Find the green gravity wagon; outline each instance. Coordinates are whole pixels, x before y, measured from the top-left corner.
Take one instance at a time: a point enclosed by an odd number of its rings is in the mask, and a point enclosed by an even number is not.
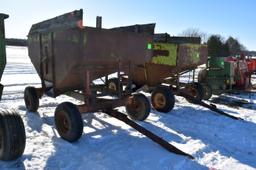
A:
[[[0,112],[0,159],[3,160],[11,160],[15,159],[19,157],[23,154],[25,147],[25,131],[22,119],[21,118],[15,111],[9,111],[1,109]],[[3,74],[6,63],[6,53],[5,36],[4,23],[4,19],[8,18],[8,15],[0,13],[0,81]],[[1,83],[1,95],[2,97],[3,86]]]

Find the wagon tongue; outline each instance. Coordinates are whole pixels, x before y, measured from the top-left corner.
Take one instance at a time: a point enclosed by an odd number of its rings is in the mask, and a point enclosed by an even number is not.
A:
[[[141,133],[149,138],[153,141],[157,143],[164,148],[170,152],[174,152],[173,153],[185,156],[191,159],[193,159],[195,158],[191,155],[184,152],[172,145],[171,144],[160,137],[151,132],[138,124],[131,120],[124,114],[115,110],[111,110],[110,112],[109,110],[104,112],[105,113],[123,122],[132,127]]]
[[[197,104],[209,109],[212,110],[212,111],[224,116],[228,117],[232,119],[239,120],[245,120],[239,117],[233,116],[229,114],[228,114],[221,110],[217,108],[217,106],[212,104],[208,104],[202,101],[198,100],[197,100],[193,97],[183,92],[179,92],[177,95],[181,96],[190,100],[193,104]]]
[[[76,10],[72,12],[67,13],[56,17],[39,23],[33,25],[30,30],[29,35],[37,33],[40,33],[52,31],[61,29],[76,28],[82,28],[83,26],[83,22],[82,24],[83,18],[83,11],[81,8],[80,10]]]

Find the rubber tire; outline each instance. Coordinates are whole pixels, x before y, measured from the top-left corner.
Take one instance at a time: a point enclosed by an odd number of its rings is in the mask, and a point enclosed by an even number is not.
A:
[[[169,87],[161,86],[157,86],[153,91],[151,97],[151,102],[155,110],[159,111],[160,112],[166,113],[170,112],[173,108],[175,104],[175,99],[174,95]],[[165,101],[165,106],[161,107],[163,108],[158,107],[156,103],[155,102],[154,98],[155,98],[158,93],[159,95],[159,93],[164,97],[166,102]]]
[[[1,111],[0,114],[0,160],[11,161],[9,160],[14,160],[20,157],[23,153],[25,148],[26,142],[26,138],[24,125],[20,115],[14,111],[9,111],[5,110],[7,111]]]
[[[142,121],[146,119],[149,115],[151,107],[150,108],[150,104],[146,96],[142,94],[135,94],[133,95],[132,104],[127,104],[126,106],[126,110],[129,117],[134,120]],[[133,108],[137,106],[139,106],[140,110],[135,110],[137,109]]]
[[[204,93],[204,89],[202,84],[200,83],[192,83],[194,84],[188,86],[192,86],[197,92],[197,96],[196,94],[195,99],[201,101],[203,99]],[[194,103],[191,101],[189,101],[191,100],[186,98],[187,101],[191,103]]]
[[[39,97],[38,99],[36,88],[34,87],[28,86],[30,87],[26,87],[24,93],[24,99],[26,107],[29,112],[36,112],[38,110],[39,104]]]
[[[210,86],[208,85],[203,85],[204,91],[203,99],[205,100],[209,100],[212,96],[212,90]]]
[[[112,78],[107,81],[106,86],[111,95],[117,95],[118,93],[118,88],[117,90],[118,84],[118,78]],[[115,85],[116,91],[111,90],[110,88],[109,90],[109,85],[112,83]],[[120,86],[122,92],[122,85],[120,81]]]
[[[78,140],[81,136],[83,132],[83,120],[79,111],[76,106],[72,103],[68,102],[64,102],[60,104],[59,104],[55,110],[55,116],[54,114],[56,128],[60,136],[64,139],[70,142],[74,142]],[[65,129],[63,121],[67,121],[68,128],[66,129]],[[64,118],[65,120],[62,119]]]

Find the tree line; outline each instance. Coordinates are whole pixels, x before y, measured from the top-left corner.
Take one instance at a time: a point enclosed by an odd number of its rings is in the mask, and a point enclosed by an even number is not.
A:
[[[233,56],[241,54],[241,52],[246,51],[246,47],[242,44],[239,41],[239,40],[231,36],[230,36],[225,40],[221,35],[215,34],[208,36],[207,35],[207,34],[203,32],[198,29],[193,28],[189,28],[181,33],[182,36],[197,37],[201,37],[203,43],[207,44],[208,48],[208,55],[214,57],[222,57]]]

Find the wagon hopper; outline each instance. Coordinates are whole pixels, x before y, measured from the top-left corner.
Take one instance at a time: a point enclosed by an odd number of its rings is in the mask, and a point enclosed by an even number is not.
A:
[[[83,101],[83,105],[75,105],[69,102],[65,102],[58,105],[55,111],[55,122],[57,130],[62,138],[70,142],[73,142],[79,139],[83,131],[83,123],[80,112],[81,113],[102,111],[128,124],[158,143],[170,151],[191,157],[145,129],[126,117],[126,115],[112,110],[119,106],[125,106],[128,116],[135,120],[142,120],[146,119],[150,111],[150,104],[146,97],[142,94],[136,93],[132,93],[132,74],[134,69],[141,66],[141,64],[151,59],[152,55],[152,50],[146,47],[153,42],[153,36],[145,33],[139,33],[125,32],[118,30],[102,29],[99,21],[96,28],[84,27],[82,23],[82,18],[83,14],[82,10],[78,10],[33,25],[30,30],[28,37],[28,48],[29,56],[41,80],[42,88],[28,87],[25,89],[24,96],[26,107],[29,111],[36,112],[39,106],[39,99],[44,93],[50,96],[55,97],[61,94],[66,94],[79,100]],[[115,81],[117,87],[114,91],[101,84],[95,84],[94,80],[104,77],[105,83],[111,84],[108,76],[113,73],[117,73],[117,77]],[[123,89],[121,80],[123,76],[128,77],[125,90]],[[106,96],[112,96],[112,98],[106,98]]]

